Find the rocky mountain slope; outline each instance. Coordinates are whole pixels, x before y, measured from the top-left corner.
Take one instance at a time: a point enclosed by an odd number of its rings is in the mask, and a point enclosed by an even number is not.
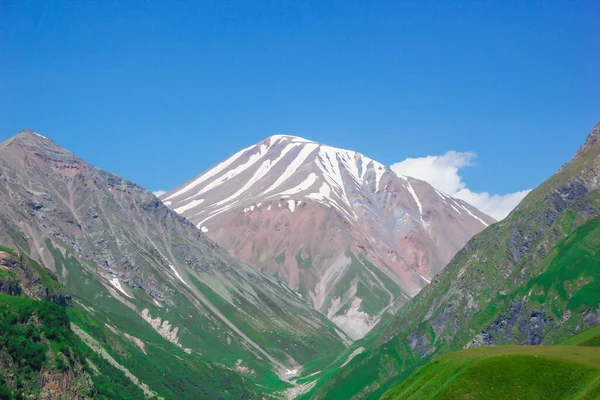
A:
[[[42,263],[65,285],[72,297],[73,308],[70,314],[75,324],[90,337],[81,334],[91,344],[96,343],[141,382],[146,382],[151,390],[166,398],[179,396],[202,398],[208,387],[214,398],[228,398],[224,391],[230,388],[228,375],[211,373],[210,363],[227,367],[268,393],[280,393],[294,385],[288,382],[301,365],[315,358],[341,351],[349,339],[324,317],[284,285],[234,259],[208,239],[189,222],[167,208],[148,191],[119,177],[94,167],[35,132],[24,131],[0,144],[0,242]],[[219,385],[210,379],[220,377],[228,381]],[[222,393],[215,394],[214,388],[222,387]],[[113,338],[103,343],[99,338]],[[198,374],[207,379],[192,378]]]
[[[323,145],[294,136],[276,135],[240,151],[192,180],[161,196],[163,203],[189,220],[230,253],[284,282],[353,338],[363,337],[394,303],[401,304],[419,292],[450,260],[471,237],[495,221],[473,207],[436,190],[425,182],[395,174],[385,166],[359,153]]]
[[[392,385],[401,381],[417,367],[432,358],[458,349],[501,344],[552,344],[600,321],[600,123],[593,130],[574,158],[550,178],[529,194],[506,219],[489,227],[469,241],[441,273],[400,311],[390,323],[382,325],[363,341],[357,343],[333,363],[311,378],[313,388],[306,398],[331,398],[334,394],[343,398],[378,398]]]

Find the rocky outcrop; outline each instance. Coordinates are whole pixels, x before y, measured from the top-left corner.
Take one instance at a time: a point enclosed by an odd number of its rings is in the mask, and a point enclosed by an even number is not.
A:
[[[34,261],[19,253],[14,253],[0,252],[0,268],[4,268],[14,274],[15,280],[0,281],[0,293],[4,293],[14,295],[19,295],[23,292],[33,299],[43,300],[55,303],[63,307],[70,307],[72,304],[72,297],[62,286],[52,272],[42,267]],[[42,273],[48,281],[44,283],[42,277]],[[52,287],[48,287],[50,282],[53,282]]]
[[[43,400],[63,399],[68,400],[77,400],[90,399],[94,398],[94,388],[92,380],[79,359],[73,359],[70,363],[70,368],[66,371],[62,372],[54,370],[44,369],[41,373],[38,382],[40,388],[39,398]]]
[[[15,296],[21,296],[22,290],[18,282],[14,277],[10,276],[0,277],[0,294],[5,294]]]

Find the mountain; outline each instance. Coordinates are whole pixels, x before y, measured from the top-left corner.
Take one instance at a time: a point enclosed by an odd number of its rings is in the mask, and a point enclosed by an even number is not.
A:
[[[330,398],[334,395],[349,399],[360,398],[376,399],[392,386],[402,381],[419,366],[431,359],[456,350],[492,345],[511,344],[535,345],[556,343],[600,321],[600,124],[597,124],[573,159],[528,195],[507,218],[487,228],[470,240],[441,273],[432,279],[431,283],[398,312],[389,323],[381,325],[362,341],[356,343],[318,374],[309,378],[313,388],[304,398]]]
[[[24,131],[0,144],[0,243],[38,262],[49,270],[70,294],[72,307],[67,310],[74,330],[84,342],[101,354],[107,354],[133,377],[159,396],[166,398],[255,398],[259,386],[261,392],[280,395],[287,389],[294,389],[292,378],[303,364],[342,351],[350,339],[288,287],[236,260],[204,236],[195,226],[166,207],[150,192],[131,182],[93,166],[33,131]]]
[[[450,260],[471,237],[495,221],[470,205],[436,190],[424,181],[397,175],[385,166],[359,153],[320,144],[294,136],[276,135],[242,150],[195,178],[160,197],[164,204],[189,220],[230,253],[284,282],[354,339],[362,338],[379,320],[386,310],[392,310],[418,293]]]

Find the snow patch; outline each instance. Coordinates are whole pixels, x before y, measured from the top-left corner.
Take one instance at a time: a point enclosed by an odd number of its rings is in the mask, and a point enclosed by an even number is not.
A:
[[[362,299],[358,297],[354,297],[348,311],[344,314],[340,315],[336,315],[330,320],[350,336],[353,340],[357,340],[365,336],[369,332],[372,327],[369,323],[370,316],[364,312],[359,310],[361,306]]]
[[[314,143],[313,141],[303,138],[297,136],[280,134],[277,134],[270,137],[271,141],[271,143],[275,143],[276,141],[283,140],[291,140],[292,142],[301,143]]]
[[[222,171],[229,166],[234,162],[242,155],[249,150],[256,146],[252,145],[236,153],[228,159],[217,165],[178,191],[167,197],[165,200],[168,200],[187,192],[202,183],[208,179],[213,177]]]
[[[377,162],[373,161],[373,165],[375,170],[376,177],[375,175],[376,180],[376,184],[375,185],[376,191],[379,190],[380,181],[386,170],[386,168],[381,164]]]
[[[173,209],[176,213],[180,214],[201,204],[206,200],[202,199],[196,199],[198,200],[193,200],[191,201],[187,204],[183,206]]]
[[[365,348],[361,346],[353,351],[347,358],[343,364],[339,367],[340,369],[344,367],[355,357],[365,351]]]
[[[294,213],[295,207],[295,201],[293,200],[289,200],[287,201],[288,205],[288,206],[292,213],[293,211]]]
[[[288,165],[286,169],[279,177],[263,194],[263,195],[272,191],[278,187],[290,177],[294,174],[297,169],[303,164],[306,159],[319,145],[315,143],[307,143],[300,151],[294,160]]]
[[[447,198],[450,199],[450,196],[449,196],[442,192],[437,189],[434,188],[435,191],[438,195],[439,196],[443,199]]]
[[[167,319],[163,321],[160,317],[152,318],[147,307],[141,313],[142,318],[152,326],[156,332],[160,334],[164,338],[181,348],[189,354],[191,353],[191,349],[184,348],[179,342],[178,333],[178,327],[173,327]]]
[[[177,278],[184,284],[188,287],[190,287],[182,278],[178,272],[174,267],[173,265],[169,264],[170,269],[174,272]]]
[[[130,298],[135,298],[131,296],[122,288],[122,287],[120,282],[118,278],[114,277],[109,282],[118,290],[125,295]]]
[[[340,163],[338,159],[339,150],[328,146],[321,146],[319,157],[316,162],[317,167],[324,173],[323,175],[325,179],[330,185],[334,191],[336,191],[338,196],[345,204],[352,213],[351,218],[358,219],[353,209],[350,204],[345,188],[340,169]]]
[[[421,203],[419,200],[417,195],[409,181],[407,180],[408,185],[407,188],[410,194],[411,194],[417,205],[419,210],[419,217],[422,224],[425,225],[425,223],[422,217],[423,211]]]
[[[297,186],[293,188],[283,192],[277,194],[281,196],[286,195],[294,195],[307,190],[308,189],[315,183],[318,178],[316,174],[314,173],[310,173],[304,181]]]
[[[450,204],[451,207],[457,212],[461,215],[463,215],[461,211],[455,207],[453,206],[455,205]]]
[[[224,204],[238,197],[266,175],[272,167],[276,164],[292,149],[298,145],[296,144],[290,144],[284,148],[278,157],[273,161],[269,159],[264,161],[261,165],[249,180],[245,183],[243,187],[228,197],[220,201],[215,203],[214,206],[219,206]],[[264,146],[266,154],[266,146],[262,145],[261,148],[261,157],[265,155],[262,152]]]
[[[478,220],[487,227],[490,225],[483,220],[482,219],[475,215],[463,205],[459,203],[458,204],[459,206],[466,211],[470,215],[474,218]]]
[[[306,197],[317,200],[331,199],[330,194],[331,196],[331,189],[328,184],[324,182],[321,186],[318,193],[315,193],[307,194]]]
[[[237,205],[238,201],[234,201],[234,202],[225,207],[222,208],[212,212],[206,218],[199,222],[196,226],[199,227],[203,225],[203,223],[216,216],[235,207]],[[200,212],[196,215],[202,214],[202,212]]]

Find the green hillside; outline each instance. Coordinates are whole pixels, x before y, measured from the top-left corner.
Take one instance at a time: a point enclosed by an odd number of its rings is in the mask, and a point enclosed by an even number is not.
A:
[[[499,346],[464,350],[448,354],[432,361],[383,396],[381,400],[430,400],[441,399],[450,400],[477,399],[500,400],[509,398],[514,399],[566,399],[596,399],[600,394],[600,349],[569,346]]]
[[[584,347],[600,347],[600,325],[584,331],[553,346],[508,346],[488,347],[464,350],[451,353],[430,362],[383,396],[382,400],[409,399],[473,399],[484,398],[492,400],[509,398],[518,399],[592,399],[600,396],[600,348],[589,349]]]
[[[560,345],[571,346],[579,346],[596,347],[600,347],[600,325],[597,325],[580,333],[561,342],[560,341]]]

